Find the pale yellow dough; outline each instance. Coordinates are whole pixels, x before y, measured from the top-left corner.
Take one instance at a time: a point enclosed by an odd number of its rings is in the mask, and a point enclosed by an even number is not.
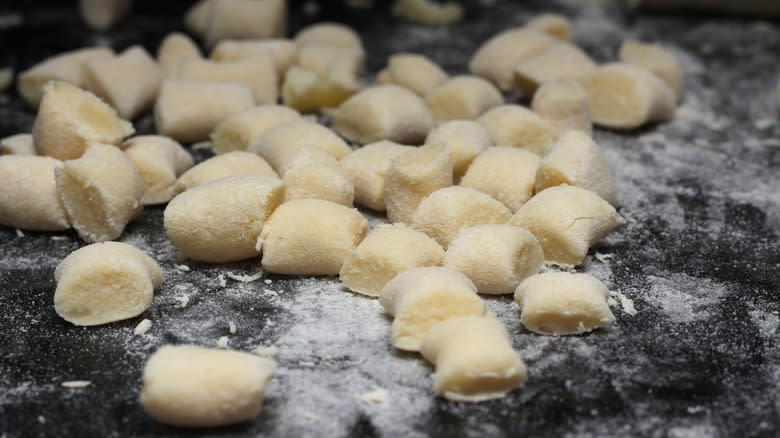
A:
[[[443,144],[450,150],[453,166],[453,177],[455,183],[459,182],[475,158],[483,151],[492,145],[492,141],[486,129],[478,123],[470,120],[452,120],[439,125],[430,132],[425,140],[425,144]]]
[[[469,68],[472,74],[484,77],[490,80],[503,90],[507,91],[514,89],[514,68],[521,62],[540,53],[550,46],[559,42],[555,39],[542,32],[528,28],[521,27],[507,30],[496,35],[484,43],[471,58]]]
[[[164,38],[159,47],[157,53],[157,61],[164,79],[169,79],[177,77],[179,66],[193,59],[201,59],[202,57],[200,50],[193,40],[185,34],[177,32],[169,34]]]
[[[592,125],[589,100],[585,90],[579,82],[573,79],[560,79],[546,82],[540,86],[534,95],[531,106],[532,110],[538,115],[552,124],[554,130],[559,134],[567,130],[580,130],[591,136],[592,130]]]
[[[242,151],[247,150],[250,144],[264,133],[272,128],[287,122],[301,120],[301,115],[293,109],[280,105],[261,105],[235,114],[226,118],[218,124],[210,136],[213,150],[219,154],[234,151]]]
[[[276,73],[276,68],[270,54],[263,57],[254,57],[236,61],[217,62],[203,59],[191,59],[182,63],[177,70],[176,78],[181,80],[196,81],[234,83],[246,85],[252,92],[256,104],[276,104],[278,99],[278,79]]]
[[[143,201],[144,205],[152,205],[168,202],[174,195],[174,185],[178,177],[193,166],[193,159],[187,151],[178,143],[168,137],[151,135],[133,137],[124,142],[122,146],[125,153],[135,166],[144,182],[144,192]]]
[[[198,186],[230,176],[261,176],[278,177],[276,173],[263,158],[253,153],[244,151],[233,151],[207,159],[183,173],[176,182],[173,189],[175,195]]]
[[[558,14],[546,13],[535,17],[526,24],[526,27],[532,29],[542,32],[550,36],[563,42],[573,42],[573,35],[572,26],[569,20],[564,16]]]
[[[297,33],[294,40],[299,46],[303,46],[313,44],[317,44],[334,46],[353,49],[363,51],[362,43],[359,35],[349,27],[338,23],[326,22],[322,22],[308,26]]]
[[[285,184],[285,202],[297,199],[320,199],[334,202],[349,207],[353,206],[354,196],[354,185],[337,164],[311,163],[296,166],[288,169],[283,175],[282,179]]]
[[[411,53],[398,53],[389,57],[387,67],[378,73],[376,81],[380,84],[396,84],[407,88],[423,98],[433,89],[447,81],[448,77],[446,72],[428,58],[423,55]]]
[[[551,46],[537,55],[524,60],[515,67],[515,86],[527,96],[533,96],[539,86],[546,82],[563,78],[580,79],[593,72],[597,67],[596,63],[581,49],[573,45],[565,43],[560,43]]]
[[[682,69],[678,59],[671,51],[659,45],[631,40],[625,40],[621,46],[619,52],[619,59],[623,62],[640,66],[648,69],[666,84],[674,93],[677,101],[680,101],[683,95],[684,87],[684,77]]]
[[[491,196],[504,204],[512,212],[516,212],[534,193],[534,186],[538,169],[542,161],[539,156],[526,150],[512,147],[491,147],[481,152],[472,163],[460,182],[461,186],[477,190]]]
[[[284,175],[287,171],[297,167],[313,164],[322,164],[332,166],[341,169],[339,162],[334,156],[319,148],[310,145],[306,145],[301,147],[286,160],[284,164],[280,169],[280,174]]]
[[[34,143],[34,139],[32,135],[33,134],[23,133],[10,136],[0,139],[0,155],[8,154],[13,155],[38,155]]]
[[[80,14],[82,19],[91,29],[100,30],[107,30],[124,17],[131,8],[133,4],[133,0],[79,0],[79,6]]]
[[[278,79],[284,78],[285,73],[296,63],[298,50],[296,44],[292,41],[287,39],[279,38],[277,39],[237,40],[224,40],[219,43],[210,54],[210,59],[220,62],[244,60],[250,58],[270,56],[276,68]]]
[[[287,0],[210,0],[211,4],[207,13],[207,22],[203,35],[208,47],[214,47],[219,41],[227,39],[254,39],[277,38],[285,35],[287,27]]]
[[[503,98],[499,90],[488,81],[476,76],[463,75],[453,77],[432,90],[425,96],[426,102],[436,123],[441,123],[452,120],[470,120],[475,119],[488,110],[503,103]]]
[[[384,200],[388,218],[393,223],[400,222],[411,223],[413,214],[422,200],[435,191],[452,185],[452,165],[451,154],[446,146],[439,144],[429,144],[403,153],[393,159],[385,177],[384,190]]]
[[[341,167],[354,183],[355,193],[355,203],[377,211],[385,211],[384,193],[385,185],[385,178],[391,166],[393,159],[408,151],[414,150],[414,147],[402,145],[387,140],[366,145],[351,152],[340,160]]]
[[[507,104],[493,108],[481,116],[477,121],[487,129],[495,145],[500,146],[511,146],[526,149],[541,156],[545,155],[552,146],[558,134],[551,123],[543,119],[527,108],[516,104]]]
[[[265,158],[273,168],[279,171],[284,167],[286,162],[303,146],[314,146],[326,152],[339,159],[347,155],[351,150],[347,143],[327,127],[314,122],[300,120],[281,124],[270,129],[257,138],[250,144],[248,151],[253,152]]]
[[[4,187],[0,192],[0,224],[18,229],[42,231],[58,231],[70,228],[68,218],[59,198],[55,181],[55,169],[62,166],[62,162],[54,158],[29,155],[7,155],[0,157],[0,187]]]

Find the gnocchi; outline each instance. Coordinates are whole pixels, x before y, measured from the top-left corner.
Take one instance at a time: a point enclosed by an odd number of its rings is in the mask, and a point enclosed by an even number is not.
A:
[[[459,182],[475,158],[484,150],[492,145],[492,141],[488,132],[483,126],[476,122],[468,120],[452,120],[439,125],[429,132],[424,144],[433,144],[437,143],[446,145],[450,151],[453,165],[453,176],[454,182]]]
[[[342,158],[340,162],[341,167],[354,183],[355,195],[354,203],[378,211],[385,211],[384,193],[385,185],[385,178],[391,166],[393,159],[406,152],[414,150],[413,146],[407,146],[384,140],[364,146],[351,152]]]
[[[272,128],[287,122],[301,120],[301,115],[293,109],[279,105],[262,105],[229,116],[219,123],[211,134],[212,148],[218,154],[234,151],[243,151],[247,150],[251,142]]]
[[[208,10],[208,17],[204,32],[204,38],[208,46],[213,47],[221,40],[230,39],[254,39],[275,38],[283,36],[286,32],[287,26],[287,7],[286,0],[209,0],[211,4]]]
[[[645,43],[633,40],[626,40],[622,44],[619,50],[619,59],[623,62],[643,67],[649,70],[665,83],[674,93],[677,102],[682,99],[684,88],[684,76],[679,61],[671,51],[656,44]]]
[[[181,80],[236,83],[246,85],[252,92],[253,98],[257,104],[276,104],[278,97],[278,80],[276,74],[276,68],[270,56],[270,54],[263,57],[255,57],[237,61],[223,62],[218,62],[202,59],[190,59],[179,66],[176,77]]]
[[[338,23],[323,22],[308,26],[297,33],[294,39],[299,46],[303,46],[312,44],[327,45],[348,48],[363,51],[362,43],[358,34],[348,27]]]
[[[210,54],[210,58],[215,61],[222,62],[238,61],[251,58],[270,56],[276,68],[277,79],[283,78],[286,73],[297,61],[298,52],[296,44],[292,41],[287,39],[279,38],[275,39],[241,40],[224,40],[219,43]]]
[[[37,155],[32,134],[22,133],[0,139],[0,155],[8,154],[17,155]]]
[[[384,190],[384,198],[388,219],[392,222],[398,222],[411,223],[413,214],[422,200],[435,191],[452,185],[452,166],[451,155],[446,146],[437,144],[430,144],[402,153],[393,159],[385,177]]]
[[[432,90],[425,96],[426,102],[436,123],[441,123],[452,120],[461,119],[471,120],[477,118],[486,111],[503,103],[503,98],[500,92],[488,81],[476,76],[464,76],[453,77]]]
[[[536,30],[544,33],[551,37],[563,42],[573,42],[572,27],[570,21],[562,15],[547,13],[535,17],[526,24],[527,28]]]
[[[275,170],[279,170],[283,168],[288,160],[303,146],[314,146],[326,152],[339,159],[348,154],[351,150],[347,143],[332,131],[321,124],[302,120],[281,124],[265,132],[251,143],[248,150],[265,158]]]
[[[334,202],[351,208],[354,200],[354,184],[342,171],[337,165],[318,163],[312,163],[293,167],[284,172],[282,179],[285,184],[285,201],[300,199],[320,199]]]
[[[596,64],[584,51],[573,45],[564,43],[560,43],[551,46],[537,55],[524,60],[515,67],[515,87],[528,96],[533,96],[540,85],[548,81],[565,78],[580,79],[596,70]]]
[[[0,157],[0,187],[4,188],[0,193],[0,224],[10,227],[27,230],[50,231],[58,231],[70,228],[69,220],[59,198],[54,177],[55,169],[62,166],[62,162],[54,158],[29,155],[6,155]]]
[[[511,146],[525,149],[542,156],[551,148],[558,134],[551,123],[543,119],[533,112],[523,106],[512,104],[508,104],[495,107],[481,116],[477,121],[487,129],[495,145],[500,146]]]
[[[557,40],[542,32],[528,28],[515,28],[500,33],[483,43],[470,60],[469,69],[471,73],[488,79],[496,84],[501,90],[508,91],[514,89],[514,68],[523,61],[540,53],[552,45],[558,44]]]
[[[564,78],[543,83],[534,94],[531,106],[532,110],[543,119],[547,120],[553,127],[554,131],[560,134],[567,130],[579,130],[589,135],[592,133],[592,123],[588,96],[579,81]]]
[[[234,151],[207,159],[183,173],[176,181],[173,190],[175,195],[198,186],[230,176],[260,176],[277,177],[276,173],[264,159],[253,153],[242,151]]]
[[[386,68],[378,73],[377,78],[377,83],[382,84],[394,84],[402,86],[412,91],[421,97],[425,97],[430,91],[447,81],[448,77],[447,73],[436,64],[426,57],[422,55],[410,53],[398,53],[390,57]]]
[[[178,74],[178,70],[179,66],[191,60],[202,58],[200,50],[190,37],[180,32],[174,32],[165,37],[159,47],[157,53],[157,61],[163,78],[168,79],[176,78]]]
[[[123,143],[124,153],[134,164],[144,182],[144,190],[143,201],[144,205],[154,205],[168,202],[174,195],[174,185],[178,177],[193,166],[193,160],[189,153],[179,144],[167,137],[153,135],[132,137]]]
[[[527,150],[510,147],[491,147],[480,153],[470,166],[460,182],[461,186],[473,189],[487,194],[501,202],[514,213],[529,199],[533,196],[537,172],[542,162],[541,157]]]

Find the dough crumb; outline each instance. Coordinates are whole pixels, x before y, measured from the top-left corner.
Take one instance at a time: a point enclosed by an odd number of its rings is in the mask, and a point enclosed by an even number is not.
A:
[[[634,305],[634,300],[630,299],[621,293],[617,292],[610,291],[611,299],[617,298],[619,301],[622,309],[627,315],[633,316],[638,313]]]
[[[25,237],[24,231],[23,233],[20,229],[15,229],[16,234],[18,238],[22,238]]]
[[[357,398],[362,402],[370,404],[381,404],[385,402],[387,398],[387,390],[380,388],[374,390],[363,394]]]
[[[187,295],[180,295],[173,298],[178,302],[178,306],[179,308],[183,308],[187,306],[189,302],[190,297]]]
[[[152,321],[148,319],[144,319],[135,327],[133,331],[134,335],[141,335],[145,334],[151,329],[152,325]]]
[[[70,239],[66,236],[51,236],[51,240],[58,241],[63,241],[68,240]]]
[[[66,388],[72,388],[76,389],[80,388],[84,388],[91,385],[91,381],[81,380],[78,380],[74,381],[67,381],[62,383],[61,385]]]
[[[252,282],[257,280],[261,278],[264,272],[260,271],[260,272],[250,275],[245,275],[237,274],[229,272],[226,274],[228,278],[241,282],[246,283]]]
[[[218,281],[220,286],[222,287],[226,287],[227,283],[226,279],[224,274],[220,274],[218,277]]]
[[[605,263],[611,259],[615,255],[613,254],[604,254],[596,252],[595,254],[595,258],[600,262]]]
[[[269,359],[274,359],[278,355],[279,351],[278,347],[272,346],[257,346],[253,351],[254,354],[261,357]]]
[[[217,347],[222,348],[228,348],[229,344],[229,340],[227,336],[221,336],[217,341]]]
[[[236,324],[232,321],[231,320],[228,324],[230,334],[235,334],[237,330],[237,328]]]
[[[176,265],[175,263],[174,268],[182,272],[188,272],[192,270],[186,265]]]
[[[269,285],[272,284],[273,281],[269,279],[266,279],[265,281],[264,279],[264,283]]]
[[[195,150],[212,149],[212,143],[209,141],[203,141],[193,144],[190,148],[191,150]]]

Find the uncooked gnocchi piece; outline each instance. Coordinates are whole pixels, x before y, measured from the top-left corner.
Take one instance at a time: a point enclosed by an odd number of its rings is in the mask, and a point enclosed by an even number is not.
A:
[[[548,13],[546,14],[542,14],[534,18],[527,23],[525,27],[545,33],[549,36],[564,42],[573,42],[572,27],[570,21],[562,15]]]
[[[624,63],[611,63],[602,66],[582,81],[584,89],[588,95],[592,120],[595,124],[614,129],[634,129],[651,122],[667,120],[674,117],[676,105],[675,93],[663,82],[650,71],[643,67]]]
[[[244,151],[233,151],[207,159],[183,173],[176,182],[173,191],[175,195],[198,186],[230,176],[260,176],[277,177],[276,173],[264,159],[256,154]]]
[[[392,222],[399,222],[410,223],[413,214],[422,200],[435,191],[452,185],[452,167],[451,154],[446,146],[439,144],[430,144],[405,152],[393,159],[385,177],[384,190],[384,200],[388,218]]]
[[[311,163],[290,168],[284,174],[282,179],[285,185],[285,201],[300,199],[320,199],[334,202],[351,208],[354,198],[354,184],[337,165],[318,163]]]
[[[58,193],[72,226],[84,241],[90,243],[116,239],[121,235],[128,223],[142,213],[143,207],[144,182],[130,159],[117,147],[95,143],[88,148],[81,158],[65,161],[63,165],[55,168],[55,176]]]
[[[460,20],[463,15],[463,9],[461,4],[455,1],[445,2],[442,3],[429,0],[395,0],[392,11],[394,15],[416,23],[432,26],[443,26],[451,24]]]
[[[0,139],[0,155],[6,154],[19,155],[37,155],[32,134],[24,133],[14,135]]]
[[[60,167],[63,163],[55,158],[30,155],[8,155],[0,157],[0,187],[4,187],[0,192],[0,225],[26,230],[47,231],[58,231],[70,228],[68,218],[59,198],[54,177],[55,168]]]
[[[538,169],[542,161],[541,157],[527,150],[511,147],[491,147],[480,153],[470,166],[460,182],[461,186],[473,189],[487,194],[501,202],[512,212],[516,212],[534,193],[534,186]]]
[[[527,96],[533,96],[538,87],[545,82],[562,78],[579,79],[591,74],[597,67],[596,63],[581,49],[573,45],[565,43],[560,43],[549,47],[540,53],[521,62],[515,67],[515,86]]]
[[[252,92],[246,85],[234,83],[173,80],[164,80],[155,106],[154,113],[156,127],[159,133],[181,142],[196,142],[206,140],[220,122],[232,115],[251,108],[255,106]]]
[[[434,191],[420,202],[411,219],[411,226],[426,233],[446,249],[461,229],[479,224],[502,224],[507,222],[512,214],[502,203],[484,193],[465,187],[453,186]]]
[[[132,6],[134,0],[80,0],[79,5],[80,13],[83,20],[91,29],[100,30],[104,30],[108,29],[114,24],[123,18]]]
[[[276,68],[270,55],[263,57],[255,57],[237,61],[223,62],[218,62],[202,59],[190,59],[179,66],[177,73],[177,79],[195,81],[239,83],[249,87],[257,104],[276,104],[278,97],[278,80],[276,74]]]
[[[452,120],[461,119],[470,120],[475,119],[486,111],[503,103],[503,98],[499,90],[486,80],[476,76],[463,75],[452,78],[430,91],[426,96],[426,102],[436,123],[440,123]]]
[[[444,265],[467,276],[477,288],[479,294],[506,294],[513,293],[521,281],[539,271],[544,261],[544,253],[537,239],[528,231],[511,225],[501,224],[484,224],[462,229],[448,247],[444,260]]]
[[[284,185],[278,178],[265,176],[244,176],[225,177],[202,185],[186,191],[173,198],[166,208],[164,214],[164,224],[167,235],[179,252],[184,256],[194,260],[210,263],[221,263],[237,261],[258,256],[260,252],[257,241],[264,223],[269,215],[284,201]]]
[[[375,142],[385,139],[404,144],[412,144],[421,142],[433,126],[433,119],[429,110],[422,99],[407,89],[394,85],[382,85],[368,88],[354,95],[341,104],[333,116],[333,125],[334,129],[349,140],[364,144]]]
[[[436,394],[455,401],[476,402],[504,397],[509,392],[522,386],[527,378],[527,368],[517,352],[513,350],[511,340],[503,324],[492,316],[465,316],[446,320],[432,327],[423,340],[421,351],[423,357],[435,366],[434,387]]]
[[[363,49],[360,37],[355,31],[348,27],[338,23],[323,22],[308,26],[297,33],[294,39],[299,46],[303,46],[312,44],[327,45],[349,48],[362,51]]]
[[[219,62],[238,61],[250,58],[270,56],[276,68],[277,74],[277,79],[283,78],[288,69],[294,65],[297,59],[297,46],[293,41],[280,38],[278,39],[240,40],[225,40],[220,42],[209,55],[211,59]]]
[[[240,112],[226,118],[220,122],[211,134],[212,148],[218,154],[234,151],[246,151],[251,142],[273,127],[289,122],[301,119],[300,113],[290,108],[279,105],[262,105],[257,107]]]
[[[423,339],[432,327],[441,321],[467,315],[482,316],[487,314],[487,309],[481,298],[477,295],[476,288],[466,276],[449,268],[439,267],[420,267],[407,270],[397,275],[386,284],[380,294],[380,302],[386,312],[394,318],[391,328],[393,346],[404,351],[419,351]]]
[[[558,44],[557,40],[539,31],[527,28],[515,28],[500,33],[485,42],[477,51],[470,60],[469,67],[471,73],[488,79],[495,83],[501,89],[506,91],[514,89],[514,67],[526,59],[538,54],[554,44]]]
[[[261,411],[267,385],[276,369],[276,362],[249,353],[191,346],[174,346],[166,345],[158,349],[148,360],[144,368],[140,403],[149,415],[160,422],[180,427],[217,427],[252,420]]]
[[[588,274],[561,272],[547,272],[529,277],[520,284],[515,293],[515,300],[521,308],[521,321],[527,330],[546,335],[565,335],[586,333],[614,322],[615,318],[608,305],[609,291],[598,279]]]
[[[592,124],[590,113],[590,106],[587,94],[582,86],[578,81],[571,79],[560,79],[546,82],[539,87],[534,95],[531,106],[532,110],[538,115],[552,124],[555,131],[560,134],[567,130],[580,130],[591,136]]]
[[[277,38],[285,35],[287,27],[287,9],[286,0],[211,0],[211,5],[208,11],[208,23],[205,29],[204,38],[208,46],[213,47],[221,40],[230,39],[254,39]]]
[[[488,132],[483,126],[476,122],[468,120],[452,120],[439,125],[430,132],[425,140],[425,144],[443,144],[447,146],[451,154],[453,165],[453,178],[456,183],[461,180],[474,159],[484,150],[492,145],[492,141]]]
[[[385,178],[391,166],[392,160],[405,152],[413,150],[415,147],[402,145],[385,140],[366,145],[349,153],[341,159],[340,164],[345,173],[354,181],[355,195],[354,203],[378,211],[385,211],[384,191],[385,187]]]
[[[394,84],[402,86],[409,89],[418,95],[424,97],[433,89],[447,81],[448,77],[446,72],[424,55],[409,53],[398,53],[390,57],[386,68],[378,73],[376,81],[380,84]]]
[[[90,326],[104,324],[134,317],[144,312],[152,302],[154,289],[162,283],[163,279],[162,271],[156,261],[134,246],[119,242],[102,242],[83,247],[69,254],[57,267],[54,274],[57,285],[54,297],[54,305],[56,313],[67,321],[78,326]]]
[[[339,161],[332,155],[321,149],[314,146],[306,145],[301,147],[285,161],[284,165],[280,168],[280,174],[283,175],[289,170],[294,168],[312,164],[322,164],[332,166],[340,169]]]
[[[352,291],[372,297],[378,297],[384,286],[397,275],[412,268],[432,266],[440,266],[444,258],[444,251],[439,244],[426,235],[403,224],[382,224],[373,229],[355,249],[345,261],[339,274],[341,281]]]
[[[535,195],[514,214],[509,223],[529,230],[536,236],[543,248],[546,260],[563,265],[577,265],[582,263],[589,248],[617,226],[626,222],[617,212],[614,207],[594,193],[581,188],[567,185],[562,185],[549,188]]]
[[[611,204],[617,206],[619,202],[617,187],[601,148],[586,134],[580,131],[567,131],[560,136],[555,145],[542,161],[536,176],[535,188],[536,192],[540,192],[546,188],[563,184],[580,187],[592,191]]]
[[[287,161],[303,146],[314,146],[330,154],[339,159],[351,152],[348,144],[332,131],[326,127],[317,123],[301,120],[281,124],[267,131],[251,143],[248,150],[265,158],[276,171],[282,169]]]
[[[185,12],[184,21],[185,26],[194,33],[202,37],[205,35],[209,22],[210,14],[210,10],[212,6],[212,0],[199,0]]]
[[[325,73],[292,66],[286,73],[282,87],[282,99],[284,104],[299,111],[306,112],[319,111],[325,108],[336,108],[359,90],[359,85],[355,74],[348,70],[343,70],[343,66],[337,66]]]
[[[56,81],[46,84],[44,93],[32,131],[36,148],[39,153],[63,160],[79,158],[91,143],[118,144],[126,137],[135,133],[132,124],[119,118],[115,110],[91,93],[65,82]]]
[[[189,153],[179,144],[173,140],[164,136],[148,135],[129,138],[122,146],[125,153],[135,166],[144,182],[144,190],[143,201],[144,205],[152,205],[168,202],[174,195],[174,185],[178,177],[193,166],[193,160]]]
[[[193,59],[198,59],[202,58],[200,50],[191,38],[184,33],[175,32],[166,36],[161,43],[157,52],[157,61],[164,79],[169,79],[177,77],[179,66]]]
[[[684,76],[679,61],[673,53],[659,45],[630,40],[625,40],[620,48],[619,55],[620,61],[640,66],[649,70],[665,83],[674,93],[677,101],[681,100],[683,94],[684,84]]]
[[[477,121],[487,129],[495,145],[504,146],[511,146],[528,150],[542,156],[551,148],[558,134],[552,124],[540,117],[532,111],[522,106],[513,104],[497,106],[483,114]]]
[[[362,49],[356,49],[347,47],[322,44],[307,44],[299,47],[297,57],[297,65],[308,70],[323,74],[328,74],[334,70],[338,70],[346,73],[352,77],[355,82],[362,71],[365,59],[365,55]]]
[[[367,221],[359,211],[333,202],[316,199],[300,199],[287,202],[278,207],[267,221],[257,242],[257,248],[263,247],[262,267],[266,271],[279,274],[316,275],[338,275],[346,258],[364,238],[368,230]]]

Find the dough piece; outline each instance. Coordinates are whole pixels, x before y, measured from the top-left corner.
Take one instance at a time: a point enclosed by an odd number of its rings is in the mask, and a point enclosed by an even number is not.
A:
[[[33,108],[38,108],[44,93],[43,87],[50,81],[63,81],[82,88],[87,85],[86,70],[86,63],[91,60],[108,59],[114,56],[114,52],[109,48],[96,47],[80,49],[63,53],[45,60],[20,73],[17,82],[17,89],[20,96]]]
[[[333,119],[333,127],[340,134],[350,140],[363,144],[375,142],[385,139],[399,143],[414,144],[422,141],[433,126],[433,119],[430,112],[422,99],[407,89],[394,85],[382,85],[368,88],[349,98],[336,110]]]
[[[589,248],[617,226],[625,222],[614,207],[594,193],[581,188],[567,185],[562,185],[549,188],[537,194],[517,211],[508,223],[529,230],[536,236],[543,248],[546,260],[563,265],[577,265],[582,263]]]
[[[451,154],[453,165],[453,177],[455,182],[459,182],[475,158],[484,150],[493,145],[489,134],[483,126],[476,122],[468,120],[453,120],[439,125],[429,132],[424,144],[443,144],[447,146]]]
[[[489,79],[501,89],[506,91],[514,89],[514,70],[515,66],[527,59],[540,53],[549,47],[558,43],[556,39],[550,37],[544,33],[528,28],[516,28],[499,33],[484,43],[472,57],[469,66],[470,73]]]
[[[134,133],[133,125],[119,118],[115,110],[107,105],[94,95],[65,82],[55,81],[44,86],[44,96],[41,102],[32,132],[37,150],[42,155],[47,155],[62,160],[80,158],[90,143],[119,144],[122,139]]]
[[[630,40],[625,40],[620,48],[619,55],[620,61],[627,63],[636,65],[648,69],[668,86],[674,92],[677,103],[682,99],[684,88],[684,76],[679,62],[675,55],[669,50],[659,45]]]
[[[130,245],[119,242],[103,242],[85,246],[69,254],[57,267],[54,274],[57,284],[54,296],[54,304],[56,313],[67,321],[78,326],[90,326],[103,324],[135,317],[149,308],[153,298],[153,290],[163,282],[162,272],[157,262],[142,251]]]
[[[511,212],[515,212],[534,195],[534,186],[538,169],[542,161],[541,157],[527,150],[510,147],[492,147],[483,151],[473,162],[460,182],[461,186],[477,190],[491,196],[504,204]]]
[[[412,216],[411,223],[412,227],[424,232],[435,240],[446,249],[461,229],[479,224],[504,224],[511,218],[511,212],[500,202],[485,194],[469,188],[454,186],[435,191],[422,200]]]
[[[257,240],[266,219],[283,201],[284,193],[284,185],[278,178],[265,176],[248,176],[244,175],[224,178],[195,187],[175,197],[167,206],[164,213],[164,223],[167,235],[179,252],[184,256],[194,260],[210,263],[223,263],[237,261],[258,256],[261,250],[257,247]]]
[[[426,98],[426,102],[436,123],[459,119],[475,119],[486,111],[503,103],[503,98],[499,90],[486,80],[475,76],[464,76],[455,76],[429,92]]]
[[[567,130],[580,130],[591,136],[592,130],[592,123],[590,113],[590,106],[588,97],[583,87],[578,81],[571,79],[559,79],[546,82],[539,87],[534,95],[531,107],[536,114],[550,123],[555,131],[560,134]]]
[[[92,29],[97,30],[105,30],[111,27],[125,16],[132,6],[134,0],[79,0],[79,7],[82,20]]]
[[[199,0],[186,11],[184,18],[184,23],[187,28],[197,35],[203,37],[205,34],[209,24],[210,14],[210,10],[212,6],[212,0]]]
[[[53,158],[28,155],[9,155],[0,157],[0,187],[4,187],[0,192],[0,225],[26,230],[47,231],[56,231],[68,229],[70,225],[58,195],[54,177],[54,169],[63,165],[60,161]]]
[[[157,61],[164,78],[168,79],[177,78],[179,66],[193,59],[202,59],[201,51],[191,38],[184,33],[174,32],[167,35],[160,45],[157,54]]]
[[[6,154],[21,155],[38,155],[34,144],[34,140],[32,134],[24,133],[14,135],[0,139],[0,155]]]
[[[512,294],[522,280],[538,272],[544,261],[544,253],[537,239],[528,231],[511,225],[501,224],[484,224],[462,229],[448,247],[444,260],[444,265],[465,275],[473,282],[480,294]]]
[[[348,66],[336,66],[328,73],[317,72],[298,67],[293,67],[287,71],[282,88],[282,99],[285,104],[299,111],[306,112],[319,111],[326,108],[336,108],[359,90],[359,85],[355,74],[348,70],[338,70]]]
[[[189,153],[178,143],[168,137],[152,135],[132,137],[123,144],[124,151],[127,156],[134,164],[144,182],[144,190],[143,201],[144,205],[154,205],[168,202],[174,195],[174,185],[178,177],[193,166],[193,160]]]
[[[253,153],[244,151],[234,151],[209,158],[193,167],[181,175],[176,182],[174,188],[174,194],[178,194],[198,186],[230,176],[257,176],[278,177],[276,173],[263,158]]]
[[[382,224],[373,229],[349,256],[345,261],[339,274],[341,281],[350,289],[355,292],[372,297],[378,297],[384,286],[397,275],[412,268],[432,266],[440,266],[444,258],[444,251],[439,244],[423,233],[415,230],[403,224]]]
[[[428,0],[395,0],[392,11],[394,15],[416,23],[432,26],[445,26],[460,21],[463,15],[463,7],[456,1],[441,3]]]
[[[337,135],[325,126],[312,122],[301,120],[282,124],[267,131],[251,143],[248,150],[265,158],[276,171],[282,169],[287,161],[303,146],[314,146],[330,154],[339,159],[351,152],[349,146]]]
[[[451,155],[446,146],[437,144],[430,144],[403,153],[393,159],[385,177],[384,198],[388,218],[392,223],[399,222],[410,223],[413,214],[422,200],[435,191],[452,185],[452,166]]]
[[[95,143],[89,147],[81,158],[64,162],[62,166],[55,168],[56,185],[63,205],[73,227],[84,241],[90,243],[116,239],[121,235],[129,221],[139,216],[143,209],[144,182],[130,159],[117,147]]]
[[[201,59],[191,59],[180,66],[177,73],[177,78],[183,80],[236,83],[243,84],[249,87],[257,104],[276,104],[278,97],[278,80],[276,74],[276,68],[270,56],[256,57],[239,61],[227,62],[217,62]]]
[[[324,74],[328,74],[334,70],[338,70],[349,73],[355,82],[362,71],[365,59],[365,55],[362,49],[358,49],[346,47],[323,44],[307,44],[299,47],[297,61],[297,65],[305,69]]]
[[[154,113],[156,126],[159,133],[180,142],[195,142],[207,140],[218,124],[231,115],[254,107],[254,99],[251,90],[243,84],[216,82],[209,82],[174,80],[164,80],[159,94]]]
[[[254,419],[261,410],[266,388],[276,369],[276,362],[249,353],[191,346],[174,346],[166,345],[158,349],[149,359],[144,368],[140,403],[149,415],[160,422],[180,427],[214,427],[244,422]]]
[[[520,284],[515,293],[515,300],[521,308],[521,321],[527,330],[546,335],[565,335],[586,333],[614,322],[615,318],[608,305],[609,290],[597,279],[589,274],[561,272],[547,272],[529,277]]]
[[[352,182],[337,165],[333,165],[318,163],[312,163],[291,168],[284,173],[283,178],[285,185],[285,201],[300,199],[320,199],[334,202],[351,208],[354,198],[354,186]]]
[[[262,263],[263,269],[271,273],[299,275],[338,275],[346,258],[364,238],[368,230],[367,221],[358,210],[328,201],[316,199],[299,199],[283,203],[268,219],[257,242],[257,247],[262,247],[263,254]]]
[[[355,193],[355,203],[377,211],[385,211],[384,195],[385,185],[385,178],[391,166],[392,160],[404,153],[416,149],[411,146],[406,146],[385,140],[367,145],[353,151],[341,159],[340,164],[345,173],[349,176],[354,183]]]
[[[409,89],[421,97],[425,97],[430,91],[447,81],[448,77],[447,73],[440,67],[425,56],[412,53],[399,53],[389,57],[387,67],[377,75],[377,82],[380,84],[395,84]]]
[[[513,104],[508,104],[496,107],[483,114],[477,121],[487,129],[495,145],[502,146],[511,146],[525,149],[542,156],[551,148],[558,134],[551,123],[543,119],[530,110],[522,106]]]
[[[519,63],[515,68],[515,86],[527,96],[533,96],[539,86],[548,81],[565,78],[580,79],[594,72],[597,67],[596,63],[581,49],[571,44],[561,43],[550,46],[542,52]]]
[[[208,24],[205,30],[204,38],[208,46],[213,47],[221,40],[230,39],[262,39],[283,37],[287,28],[287,6],[285,0],[211,0],[212,4],[209,10]]]
[[[297,59],[297,45],[292,41],[287,39],[279,38],[278,39],[246,40],[225,40],[220,42],[210,54],[210,58],[215,61],[221,62],[238,61],[252,58],[270,56],[276,68],[277,78],[279,79],[283,78],[289,68],[293,66]]]
[[[422,356],[434,365],[436,370],[433,376],[435,394],[456,401],[475,402],[504,397],[509,392],[522,386],[527,378],[527,368],[517,352],[513,350],[511,340],[503,324],[493,316],[464,316],[447,320],[432,327],[424,339],[421,348]]]
[[[246,151],[251,142],[270,129],[284,123],[302,119],[301,115],[293,109],[279,105],[262,105],[235,114],[221,121],[211,134],[212,148],[218,154],[234,151]]]
[[[572,27],[570,21],[564,16],[558,14],[546,13],[537,16],[531,20],[526,25],[527,28],[542,32],[553,38],[563,42],[573,42]]]
[[[297,33],[294,39],[299,46],[303,46],[311,44],[317,44],[335,46],[353,49],[363,51],[363,48],[360,37],[357,33],[347,26],[337,23],[324,22],[311,25],[303,29]]]
[[[583,80],[583,86],[589,98],[591,115],[594,123],[601,126],[616,129],[634,129],[651,122],[667,120],[674,117],[676,102],[673,91],[647,69],[630,64],[620,63],[610,63],[601,67]]]
[[[586,134],[580,131],[567,131],[562,134],[552,149],[543,159],[536,175],[535,189],[537,193],[549,187],[565,184],[580,187],[595,193],[614,206],[619,205],[617,187],[601,148]]]
[[[391,329],[393,346],[404,351],[419,351],[424,337],[432,327],[441,321],[467,315],[484,316],[487,312],[484,302],[476,293],[476,288],[466,276],[449,268],[439,267],[420,267],[407,270],[397,275],[386,284],[380,293],[380,302],[386,312],[394,317]]]
[[[339,161],[332,155],[317,147],[305,145],[301,147],[293,154],[289,158],[280,169],[280,174],[284,175],[289,170],[298,167],[314,164],[322,164],[340,168]]]

